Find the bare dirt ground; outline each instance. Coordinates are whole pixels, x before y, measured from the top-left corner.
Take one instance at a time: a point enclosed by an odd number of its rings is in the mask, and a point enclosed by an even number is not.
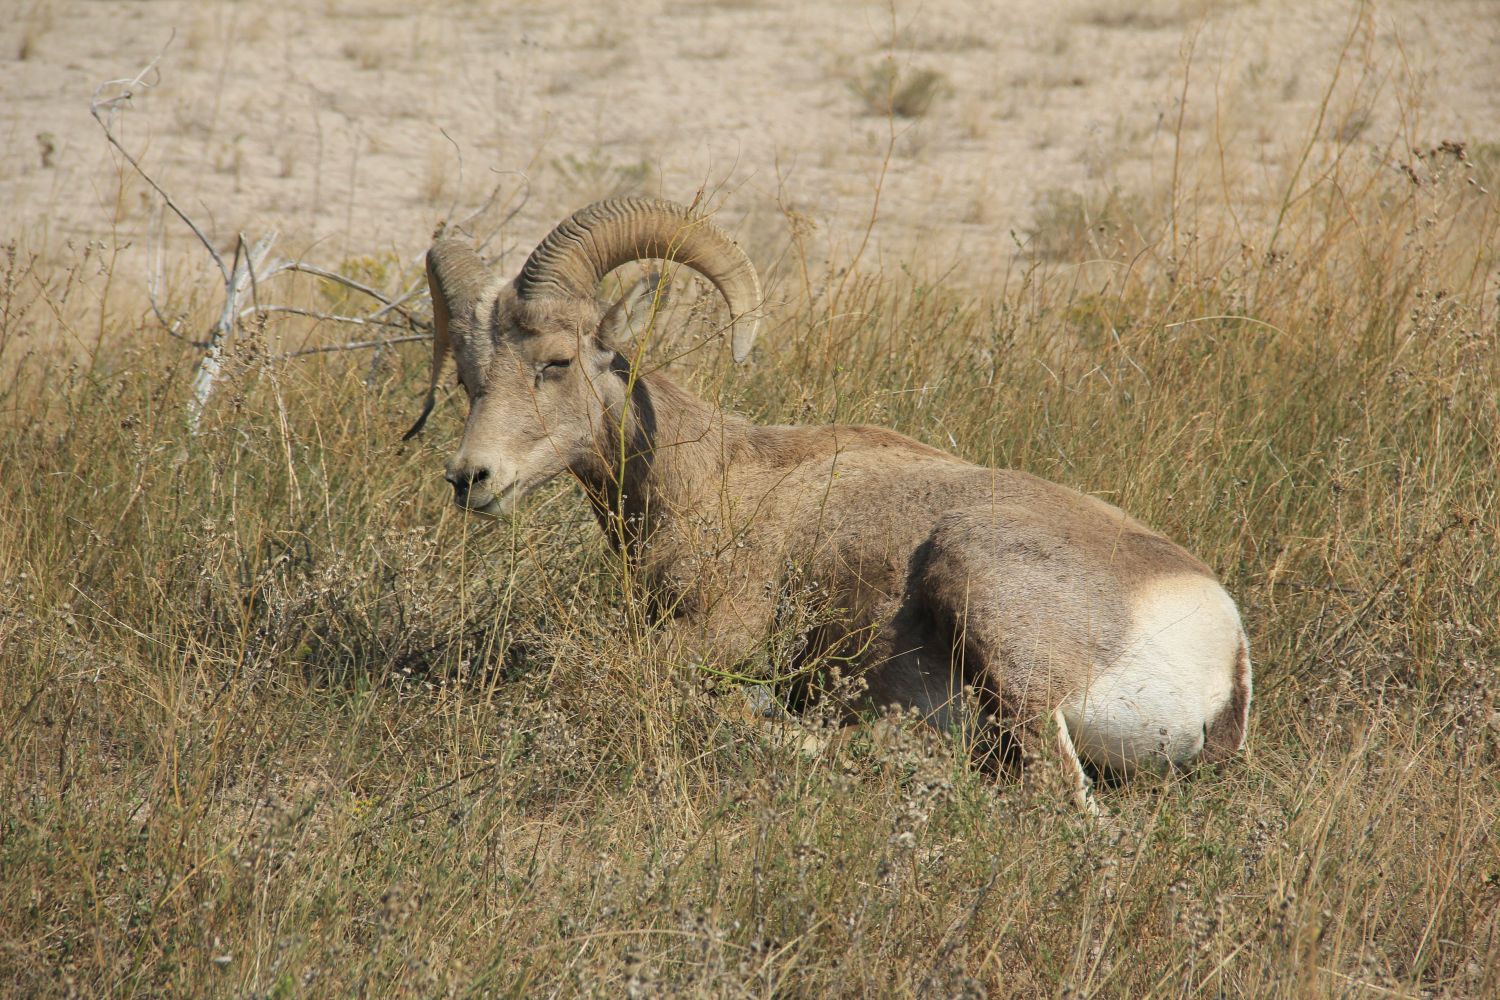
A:
[[[1277,198],[1277,172],[1312,144],[1368,137],[1370,154],[1398,164],[1413,145],[1500,141],[1500,6],[1480,0],[1199,2],[1195,0],[1046,0],[867,3],[784,0],[508,2],[110,2],[10,0],[0,32],[0,235],[44,252],[97,239],[132,245],[121,264],[139,273],[154,202],[89,118],[90,95],[106,80],[132,76],[162,52],[156,87],[139,92],[121,119],[122,139],[222,247],[276,228],[281,248],[328,260],[372,252],[419,254],[437,220],[464,213],[500,184],[499,216],[522,203],[502,242],[523,251],[559,217],[595,196],[641,192],[687,201],[703,188],[751,245],[785,227],[779,206],[798,212],[845,249],[859,242],[881,190],[875,252],[905,255],[920,246],[955,261],[992,254],[997,267],[1027,239],[1053,191],[1119,191],[1157,200],[1187,163],[1212,163],[1247,208]],[[169,221],[168,246],[189,247],[186,229]],[[889,95],[909,117],[881,113]]]

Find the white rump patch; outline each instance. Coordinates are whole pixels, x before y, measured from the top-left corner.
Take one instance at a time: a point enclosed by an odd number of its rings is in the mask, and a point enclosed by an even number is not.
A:
[[[1162,772],[1170,765],[1187,765],[1203,750],[1206,728],[1231,698],[1243,628],[1234,602],[1217,582],[1207,577],[1193,575],[1159,579],[1131,595],[1132,625],[1123,652],[1115,663],[1099,664],[1091,687],[1063,702],[1062,711],[1080,755],[1094,765],[1127,775],[1138,769]]]

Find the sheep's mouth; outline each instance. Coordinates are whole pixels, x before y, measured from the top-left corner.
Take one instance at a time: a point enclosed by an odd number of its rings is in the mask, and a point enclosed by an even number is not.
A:
[[[497,492],[487,492],[477,496],[471,493],[458,504],[467,511],[492,517],[500,517],[512,514],[524,491],[518,489],[518,481],[514,481]]]
[[[509,489],[504,493],[493,497],[483,506],[470,508],[472,512],[494,518],[498,518],[512,515],[515,511],[519,497],[515,489]]]
[[[496,518],[513,516],[524,500],[554,478],[556,473],[544,472],[527,476],[518,476],[501,489],[493,491],[471,491],[463,500],[455,501],[466,511]]]

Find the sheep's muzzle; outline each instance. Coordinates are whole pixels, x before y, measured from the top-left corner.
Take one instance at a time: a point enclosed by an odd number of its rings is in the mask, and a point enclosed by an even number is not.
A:
[[[515,482],[510,483],[498,491],[494,490],[492,477],[488,469],[471,470],[453,470],[444,477],[454,487],[454,501],[457,506],[469,511],[494,516],[510,512],[516,499]]]

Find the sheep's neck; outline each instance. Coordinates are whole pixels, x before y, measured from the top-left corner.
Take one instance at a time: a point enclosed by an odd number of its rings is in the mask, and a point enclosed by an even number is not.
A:
[[[685,515],[714,517],[729,458],[746,435],[747,423],[702,400],[662,375],[645,375],[630,384],[630,403],[622,429],[617,422],[606,428],[597,443],[594,459],[587,467],[575,469],[611,542],[633,556],[639,554],[652,535],[674,519]]]

